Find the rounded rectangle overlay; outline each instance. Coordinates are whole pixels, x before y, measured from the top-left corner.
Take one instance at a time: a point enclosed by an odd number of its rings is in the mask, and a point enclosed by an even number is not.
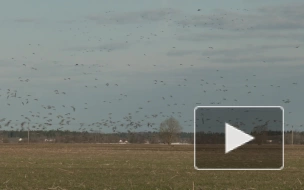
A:
[[[197,170],[282,170],[284,167],[284,108],[281,106],[196,106],[194,109],[194,168]],[[252,140],[238,147],[233,150],[226,154],[225,151],[225,141],[226,137],[225,130],[225,125],[227,123],[237,130],[243,131],[236,134],[247,134],[254,137]],[[233,140],[228,141],[228,143],[239,142],[232,139],[234,138],[242,138],[237,136],[234,137],[230,135],[229,138]]]

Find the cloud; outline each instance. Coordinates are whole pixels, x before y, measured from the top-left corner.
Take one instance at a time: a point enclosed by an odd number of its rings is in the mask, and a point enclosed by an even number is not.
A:
[[[131,43],[126,43],[118,42],[116,43],[111,43],[98,46],[86,46],[72,47],[64,49],[64,50],[69,51],[105,51],[103,50],[110,51],[119,50],[128,49],[126,48],[130,47]]]
[[[294,44],[282,44],[260,45],[253,45],[249,44],[233,48],[218,48],[210,49],[207,47],[202,50],[195,49],[189,50],[190,49],[180,50],[173,50],[169,51],[166,55],[170,57],[179,57],[180,60],[182,57],[193,63],[194,67],[192,68],[197,69],[201,67],[206,68],[236,68],[247,67],[247,68],[258,67],[287,66],[285,67],[303,66],[304,56],[300,53],[300,51],[297,47],[296,49]]]
[[[195,54],[200,54],[201,51],[197,50],[172,50],[168,52],[167,55],[168,56],[183,56]]]
[[[302,18],[304,17],[304,11],[303,13],[304,4],[302,3],[297,5],[280,5],[268,7],[261,7],[256,10],[235,12],[223,10],[218,10],[218,14],[212,15],[208,14],[196,15],[186,19],[176,22],[180,25],[185,26],[189,26],[204,27],[222,30],[237,30],[241,31],[248,30],[281,30],[300,29],[304,29],[304,22]]]
[[[149,21],[154,22],[159,21],[173,17],[174,17],[180,14],[180,11],[172,9],[161,9],[157,10],[150,10],[134,12],[120,13],[119,14],[113,13],[109,13],[97,14],[86,16],[86,19],[97,22],[97,23],[102,24],[126,24],[143,23],[147,21]]]
[[[61,20],[57,21],[57,23],[68,24],[78,23],[79,21],[75,19],[76,20],[69,19],[67,20]]]
[[[18,19],[13,20],[16,22],[22,23],[26,23],[35,22],[36,20],[36,19],[22,18]]]
[[[203,33],[203,32],[191,34],[181,35],[177,37],[177,40],[182,41],[187,41],[196,42],[216,40],[239,40],[256,38],[271,39],[273,40],[278,39],[284,39],[289,40],[300,41],[304,42],[303,33],[304,32],[295,31],[289,32],[291,31],[285,31],[287,32],[281,31],[276,32],[270,31],[256,31],[236,32],[222,32],[217,31],[219,32],[207,32]]]
[[[214,49],[200,50],[172,50],[167,53],[167,56],[182,56],[191,55],[196,54],[194,55],[209,56],[225,56],[245,54],[262,53],[273,50],[277,49],[290,48],[295,48],[296,44],[283,44],[263,45],[252,45],[248,44],[250,45],[240,47],[238,48],[232,48],[218,49],[215,47]]]
[[[201,55],[206,56],[218,56],[216,55],[226,56],[240,54],[245,54],[260,53],[264,53],[264,52],[278,49],[289,48],[295,48],[295,45],[293,44],[277,44],[273,45],[251,45],[243,46],[239,48],[221,49],[217,50],[216,48],[208,51],[203,51]]]
[[[303,20],[304,13],[303,11],[304,7],[304,3],[294,3],[290,4],[287,4],[275,6],[267,6],[261,7],[257,9],[259,12],[264,13],[271,15],[281,15],[287,18],[294,18],[297,20]]]
[[[230,55],[232,56],[223,57],[219,57],[211,58],[212,59],[208,60],[209,62],[218,63],[230,64],[231,63],[240,63],[246,66],[251,63],[255,63],[259,62],[264,65],[269,66],[269,63],[275,63],[275,65],[282,64],[287,66],[298,65],[303,65],[304,56],[291,57],[285,56],[268,56],[258,55],[260,56],[252,55]]]

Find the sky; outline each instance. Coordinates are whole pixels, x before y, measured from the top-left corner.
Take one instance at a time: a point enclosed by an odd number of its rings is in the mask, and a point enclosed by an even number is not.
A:
[[[274,107],[240,107],[216,107],[218,108],[210,107],[198,107],[195,110],[195,126],[196,124],[195,132],[214,133],[225,133],[226,129],[226,124],[228,124],[250,134],[252,132],[265,130],[278,131],[278,132],[282,131],[283,115],[284,109],[278,106]]]
[[[120,0],[104,1],[99,0],[82,1],[78,0],[68,1],[55,0],[51,1],[30,0],[26,1],[6,1],[0,8],[0,21],[1,25],[0,42],[1,55],[0,60],[0,124],[2,130],[19,130],[28,126],[32,129],[40,129],[97,130],[102,132],[147,131],[157,131],[160,123],[171,116],[179,121],[185,132],[194,132],[193,111],[196,106],[283,106],[285,111],[285,129],[303,130],[303,123],[304,65],[304,1],[260,0],[201,1],[163,0],[145,1],[141,0],[125,1]]]

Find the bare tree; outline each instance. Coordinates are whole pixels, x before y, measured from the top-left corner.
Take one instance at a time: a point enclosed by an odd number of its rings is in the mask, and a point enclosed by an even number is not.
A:
[[[171,144],[173,140],[175,140],[177,136],[182,130],[182,128],[179,123],[175,118],[171,117],[170,118],[166,120],[160,124],[160,137],[163,141],[169,145]]]

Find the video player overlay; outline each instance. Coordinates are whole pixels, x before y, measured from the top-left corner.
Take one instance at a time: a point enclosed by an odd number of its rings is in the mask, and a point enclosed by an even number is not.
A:
[[[194,111],[195,116],[194,120],[195,142],[195,169],[217,170],[221,169],[226,170],[232,169],[267,170],[278,170],[283,169],[284,165],[284,139],[283,134],[284,113],[283,108],[278,106],[268,107],[196,107]],[[238,143],[245,137],[249,141],[235,146]],[[229,151],[225,151],[226,147],[230,147]]]

